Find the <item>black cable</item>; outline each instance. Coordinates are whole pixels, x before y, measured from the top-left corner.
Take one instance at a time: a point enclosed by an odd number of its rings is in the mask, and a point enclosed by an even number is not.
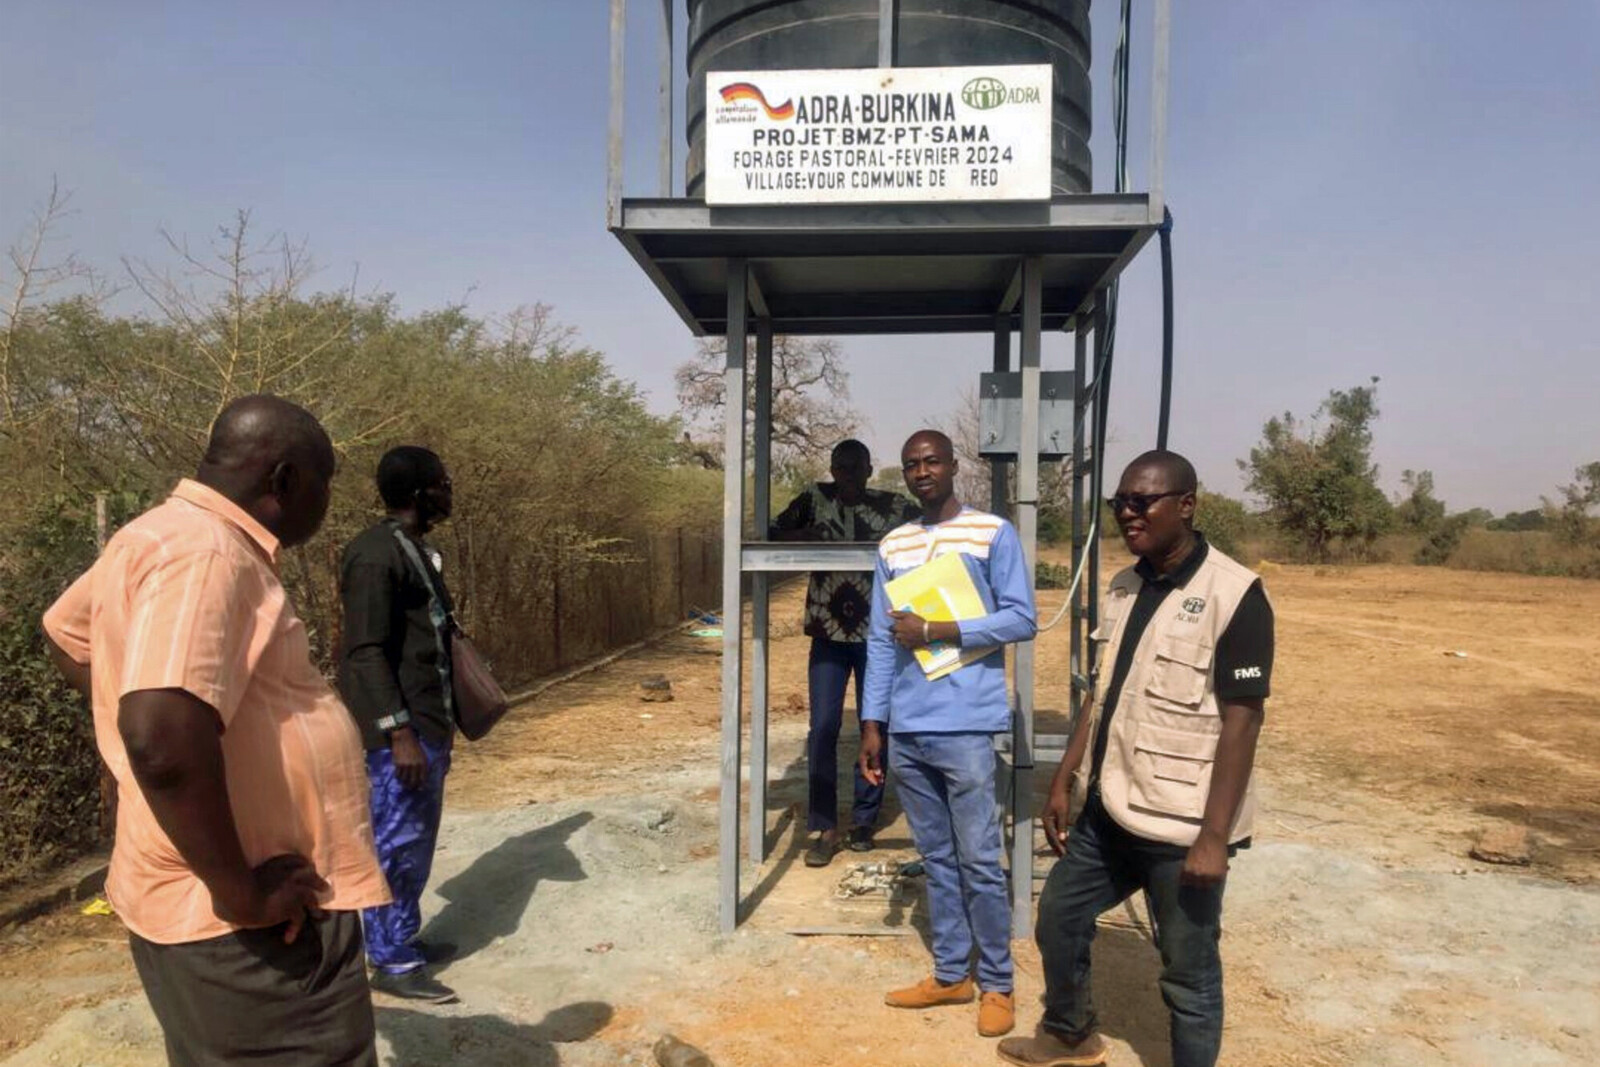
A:
[[[1112,336],[1108,330],[1105,349],[1101,357],[1101,366],[1097,374],[1097,383],[1099,394],[1096,410],[1094,469],[1101,487],[1096,492],[1095,506],[1100,508],[1104,479],[1104,451],[1108,434],[1110,386],[1114,352]]]
[[[1170,414],[1173,361],[1174,319],[1173,302],[1173,281],[1171,239],[1173,220],[1170,210],[1165,210],[1164,221],[1159,231],[1162,274],[1163,304],[1163,341],[1160,396],[1157,441],[1157,448],[1163,450],[1167,449]]]
[[[1119,36],[1113,59],[1112,111],[1114,143],[1114,192],[1127,193],[1129,182],[1127,166],[1129,109],[1128,103],[1131,44],[1131,20],[1132,0],[1122,0],[1120,5]],[[1096,385],[1098,390],[1102,372],[1107,376],[1098,402],[1103,408],[1109,394],[1109,372],[1117,334],[1120,277],[1111,282],[1106,291],[1104,369],[1097,368]],[[1103,463],[1102,449],[1098,446],[1092,460],[1097,468]]]

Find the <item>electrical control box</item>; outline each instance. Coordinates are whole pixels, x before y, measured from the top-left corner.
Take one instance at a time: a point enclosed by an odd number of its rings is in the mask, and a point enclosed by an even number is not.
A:
[[[986,372],[981,375],[979,393],[979,454],[989,459],[1014,459],[1018,456],[1022,415],[1021,372]],[[1057,460],[1070,456],[1073,444],[1073,421],[1075,394],[1074,374],[1070,371],[1040,371],[1040,382],[1038,454],[1042,460]]]

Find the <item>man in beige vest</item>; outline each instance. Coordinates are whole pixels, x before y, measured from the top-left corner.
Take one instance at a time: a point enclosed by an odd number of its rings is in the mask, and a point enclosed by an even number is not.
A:
[[[1090,995],[1090,949],[1098,916],[1141,889],[1148,899],[1163,966],[1159,987],[1170,1012],[1173,1067],[1209,1067],[1217,1062],[1223,1023],[1222,969],[1218,947],[1224,883],[1231,855],[1249,844],[1254,808],[1251,772],[1274,654],[1272,610],[1257,576],[1213,547],[1192,526],[1198,481],[1191,463],[1175,453],[1152,450],[1130,463],[1109,503],[1124,540],[1139,562],[1114,576],[1094,637],[1110,670],[1072,734],[1042,817],[1047,838],[1061,859],[1051,871],[1040,899],[1037,932],[1045,979],[1045,1013],[1035,1037],[1008,1039],[998,1047],[1002,1060],[1027,1067],[1087,1067],[1107,1062]],[[1068,835],[1069,790],[1080,812]]]

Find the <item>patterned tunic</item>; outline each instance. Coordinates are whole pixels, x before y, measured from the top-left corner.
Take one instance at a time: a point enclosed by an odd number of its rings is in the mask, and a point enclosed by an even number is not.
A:
[[[866,489],[859,503],[848,506],[837,501],[838,487],[833,483],[816,483],[794,499],[775,520],[773,529],[787,531],[816,527],[822,531],[822,541],[877,543],[889,530],[920,517],[921,507],[905,496],[884,490]],[[870,572],[813,572],[808,588],[803,631],[812,637],[847,643],[865,642],[873,582]]]

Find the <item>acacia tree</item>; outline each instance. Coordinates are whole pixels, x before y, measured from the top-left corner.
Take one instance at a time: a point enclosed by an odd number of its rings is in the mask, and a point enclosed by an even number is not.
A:
[[[951,438],[959,465],[955,483],[955,491],[958,499],[971,506],[988,509],[991,497],[993,468],[980,454],[981,408],[976,387],[969,387],[963,393],[961,402],[949,419],[947,433]],[[941,425],[938,420],[927,420],[930,426]]]
[[[8,291],[4,306],[0,310],[0,427],[8,433],[48,412],[51,390],[34,376],[19,352],[18,335],[28,326],[35,323],[39,315],[39,305],[59,287],[76,283],[84,286],[91,301],[107,295],[101,279],[72,253],[52,259],[48,249],[53,232],[69,213],[70,196],[53,179],[47,200],[36,209],[26,233],[7,249],[8,268],[4,282]]]
[[[168,329],[167,343],[134,347],[100,366],[117,404],[138,427],[146,445],[186,467],[199,453],[217,414],[232,400],[249,393],[269,392],[306,405],[322,417],[340,451],[376,438],[397,421],[399,410],[379,396],[367,395],[359,380],[371,371],[349,358],[366,302],[356,298],[353,281],[348,289],[302,297],[302,290],[317,272],[304,246],[279,233],[256,241],[249,212],[241,209],[204,249],[193,249],[187,239],[162,232],[177,265],[176,270],[141,260],[124,260],[129,278]],[[367,401],[362,412],[346,409],[339,418],[323,408],[330,396],[347,403],[354,393]]]
[[[1595,541],[1600,538],[1588,513],[1591,508],[1600,504],[1600,460],[1582,465],[1575,470],[1575,481],[1560,488],[1564,500],[1559,504],[1545,500],[1545,511],[1550,517],[1550,524],[1561,541],[1570,545],[1581,545]]]
[[[69,577],[90,565],[97,548],[85,516],[59,490],[86,466],[82,417],[60,384],[72,361],[61,343],[64,322],[99,318],[98,301],[107,294],[99,277],[73,255],[57,256],[51,249],[53,232],[68,214],[69,195],[52,180],[47,199],[34,213],[26,232],[8,247],[0,278],[5,295],[0,311],[0,470],[4,470],[7,505],[0,517],[0,701],[8,727],[0,741],[0,804],[10,815],[0,835],[0,884],[15,865],[38,865],[93,845],[109,830],[103,822],[101,765],[93,745],[92,726],[80,703],[45,656],[38,620]]]
[[[774,480],[780,483],[801,480],[824,467],[833,445],[856,433],[861,418],[849,405],[848,373],[844,370],[840,346],[833,339],[780,335],[773,338],[772,407],[772,447]],[[704,465],[720,467],[724,396],[725,338],[701,339],[694,357],[675,370],[678,402],[689,427],[687,448]],[[746,420],[753,418],[755,373],[747,372]]]
[[[170,241],[175,256],[127,266],[147,301],[131,313],[107,313],[70,259],[51,255],[45,237],[65,198],[56,197],[16,247],[9,271],[0,260],[0,461],[8,505],[0,514],[0,704],[12,729],[0,732],[0,807],[15,815],[0,826],[0,883],[21,866],[94,842],[97,760],[82,709],[45,658],[37,621],[47,606],[95,557],[97,496],[112,530],[193,471],[214,412],[241,393],[266,389],[306,404],[327,427],[340,454],[331,507],[319,537],[286,554],[283,573],[316,655],[328,657],[336,646],[338,565],[342,545],[383,512],[371,477],[381,453],[394,444],[421,443],[445,456],[456,485],[456,515],[438,534],[461,614],[511,683],[679,617],[680,603],[704,602],[716,580],[712,568],[697,565],[721,479],[676,462],[677,421],[651,414],[641,393],[539,305],[486,321],[457,306],[401,317],[387,296],[309,291],[310,263],[298,243],[249,240],[243,214],[207,249]],[[551,634],[564,617],[569,644],[552,648]]]
[[[1309,420],[1301,421],[1289,413],[1267,420],[1261,441],[1238,466],[1248,475],[1247,488],[1266,502],[1271,520],[1284,535],[1298,542],[1313,559],[1326,560],[1339,545],[1365,552],[1392,520],[1392,507],[1377,484],[1378,468],[1371,462],[1372,424],[1378,415],[1376,379],[1370,385],[1332,391]]]
[[[1429,470],[1415,471],[1408,469],[1402,472],[1402,482],[1405,492],[1396,500],[1393,517],[1400,528],[1414,533],[1429,534],[1445,521],[1446,504],[1435,496],[1433,474]]]

